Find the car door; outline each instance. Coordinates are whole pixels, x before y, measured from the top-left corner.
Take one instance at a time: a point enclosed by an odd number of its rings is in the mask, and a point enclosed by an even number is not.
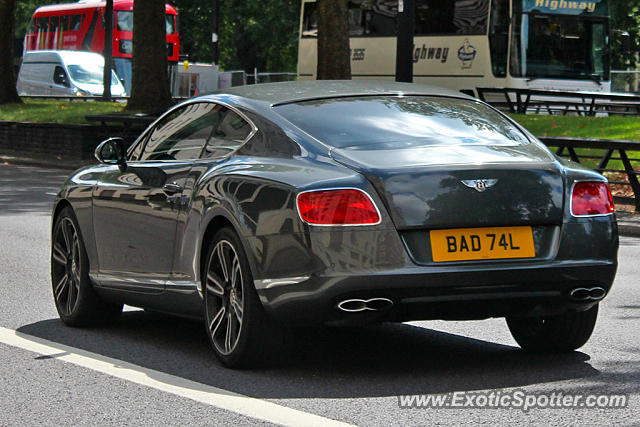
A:
[[[193,103],[174,110],[163,117],[149,130],[132,151],[126,167],[108,166],[93,192],[94,232],[98,255],[99,283],[103,286],[146,292],[159,292],[163,290],[173,265],[177,218],[184,202],[183,190],[194,162],[200,155],[206,142],[215,128],[216,105],[209,103]]]

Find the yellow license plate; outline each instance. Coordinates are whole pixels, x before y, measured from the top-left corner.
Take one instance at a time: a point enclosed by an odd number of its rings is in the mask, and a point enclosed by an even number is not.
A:
[[[435,230],[430,231],[430,237],[433,262],[439,262],[494,259],[527,258],[535,257],[535,251],[531,226],[519,226],[517,227],[496,227]]]

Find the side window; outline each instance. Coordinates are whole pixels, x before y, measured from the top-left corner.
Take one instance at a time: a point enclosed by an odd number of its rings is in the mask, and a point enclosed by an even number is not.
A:
[[[489,39],[492,68],[494,76],[499,77],[506,77],[507,60],[508,50],[509,16],[509,0],[493,0],[491,6]]]
[[[52,16],[50,19],[50,26],[49,31],[54,32],[58,31],[59,27],[60,19],[58,16]]]
[[[125,31],[129,32],[133,31],[133,12],[129,11],[117,11],[117,31]]]
[[[82,24],[82,20],[84,15],[71,15],[69,21],[69,28],[71,31],[75,31],[80,30],[81,24]]]
[[[303,16],[302,33],[302,37],[317,37],[317,24],[316,3],[303,3]]]
[[[53,78],[54,83],[60,85],[67,87],[69,87],[70,86],[68,78],[65,70],[60,66],[55,66]]]
[[[397,33],[396,24],[396,19],[398,7],[398,0],[380,0],[376,1],[366,0],[348,0],[348,28],[349,36],[393,36]],[[316,3],[304,3],[302,30],[302,37],[317,37],[317,24]]]
[[[49,22],[49,18],[47,17],[42,17],[37,19],[37,31],[40,32],[44,32],[48,31]]]
[[[67,15],[65,15],[60,17],[60,25],[63,32],[65,32],[69,30],[69,16]]]
[[[222,107],[218,124],[202,155],[203,158],[213,158],[224,157],[235,150],[244,143],[247,138],[251,133],[252,129],[251,125],[236,112],[228,108]]]
[[[435,34],[452,35],[482,35],[486,34],[487,26],[487,20],[489,13],[489,0],[417,0],[416,5],[415,35]]]
[[[176,110],[158,122],[149,135],[140,160],[144,161],[159,160],[180,160],[197,159],[204,146],[216,127],[219,115],[219,107],[211,103],[195,103]]]
[[[149,134],[146,134],[143,138],[139,140],[137,144],[131,150],[129,155],[127,159],[129,161],[136,161],[140,159],[145,144],[149,137]]]

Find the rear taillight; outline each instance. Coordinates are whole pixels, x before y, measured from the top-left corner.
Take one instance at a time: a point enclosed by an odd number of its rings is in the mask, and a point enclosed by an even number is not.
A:
[[[574,186],[572,196],[571,211],[573,216],[581,216],[600,215],[613,213],[615,209],[610,191],[607,184],[603,182],[577,182]]]
[[[298,211],[302,220],[310,224],[317,225],[368,225],[380,223],[380,215],[372,200],[364,191],[356,189],[329,189],[327,190],[317,190],[304,192],[299,194],[297,200]]]

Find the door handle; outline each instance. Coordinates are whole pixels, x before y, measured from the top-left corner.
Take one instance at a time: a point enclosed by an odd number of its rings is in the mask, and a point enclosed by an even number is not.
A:
[[[174,182],[172,182],[164,185],[162,188],[163,191],[168,194],[174,194],[179,192],[183,190],[183,187]]]

